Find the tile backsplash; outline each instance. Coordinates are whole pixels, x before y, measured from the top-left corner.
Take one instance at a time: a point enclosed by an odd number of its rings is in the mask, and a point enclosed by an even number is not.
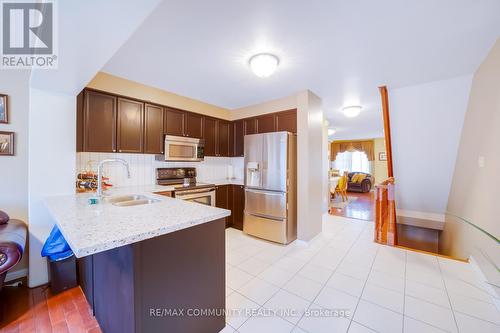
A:
[[[102,153],[91,153],[84,152],[77,153],[76,168],[77,173],[85,171],[90,171],[97,172],[97,166],[100,161],[109,158],[121,158],[125,160],[129,163],[131,178],[127,178],[126,170],[122,164],[108,164],[104,166],[104,175],[110,179],[109,182],[115,186],[132,186],[154,184],[156,180],[155,172],[156,168],[169,167],[195,167],[197,170],[197,180],[203,182],[208,182],[227,178],[230,172],[229,169],[232,169],[233,178],[243,179],[243,166],[244,162],[242,157],[205,157],[204,162],[168,162],[156,161],[154,155],[142,154]]]

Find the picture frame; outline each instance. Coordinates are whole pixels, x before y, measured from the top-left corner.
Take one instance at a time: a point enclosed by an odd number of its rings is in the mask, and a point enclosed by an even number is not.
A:
[[[0,156],[14,156],[15,150],[15,143],[14,141],[15,137],[15,133],[13,132],[0,131]]]
[[[379,152],[379,161],[387,161],[387,156],[386,152]]]
[[[8,95],[2,94],[0,94],[0,123],[4,124],[8,124],[9,119],[8,114]]]

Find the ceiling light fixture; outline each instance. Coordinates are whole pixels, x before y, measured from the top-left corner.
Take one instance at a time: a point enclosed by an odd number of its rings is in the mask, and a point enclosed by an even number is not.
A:
[[[336,132],[336,130],[332,128],[329,128],[328,131],[328,136],[331,136],[335,134]]]
[[[357,116],[360,114],[362,107],[360,106],[348,106],[343,108],[343,112],[346,117],[352,118]]]
[[[277,68],[279,64],[279,59],[275,55],[267,53],[262,53],[254,55],[250,58],[249,63],[250,67],[254,74],[261,78],[268,77],[274,73]]]

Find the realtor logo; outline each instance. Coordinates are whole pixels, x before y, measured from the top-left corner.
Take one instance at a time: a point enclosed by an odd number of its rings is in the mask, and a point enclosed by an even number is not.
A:
[[[54,4],[52,1],[36,2],[19,2],[7,1],[2,3],[2,51],[1,68],[57,68],[57,57],[55,53],[55,17]]]

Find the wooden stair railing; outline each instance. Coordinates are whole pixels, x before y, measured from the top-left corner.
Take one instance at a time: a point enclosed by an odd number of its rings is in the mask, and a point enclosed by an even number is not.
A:
[[[376,213],[375,220],[374,241],[378,243],[393,246],[397,246],[397,235],[396,216],[395,195],[394,188],[395,184],[394,179],[392,177],[375,186],[376,188]]]

